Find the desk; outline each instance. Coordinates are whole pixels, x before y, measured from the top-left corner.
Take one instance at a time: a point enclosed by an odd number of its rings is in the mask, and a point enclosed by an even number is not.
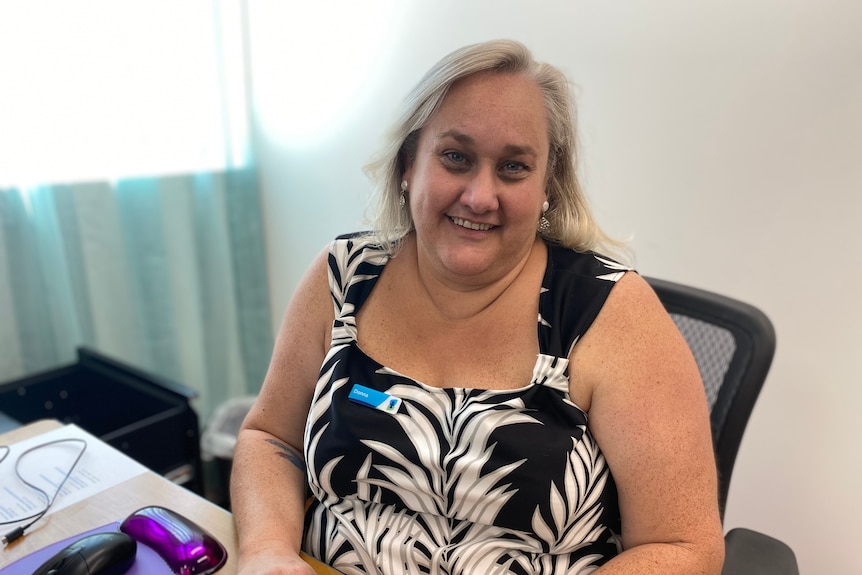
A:
[[[146,472],[41,519],[21,538],[0,551],[0,568],[55,542],[124,518],[141,507],[157,505],[171,509],[185,516],[206,529],[224,545],[228,553],[227,564],[217,573],[231,575],[237,573],[237,537],[232,515],[224,509],[152,472]],[[0,445],[6,445],[30,438],[63,426],[55,420],[43,420],[0,434]],[[304,557],[320,575],[330,575],[338,572],[308,557]]]

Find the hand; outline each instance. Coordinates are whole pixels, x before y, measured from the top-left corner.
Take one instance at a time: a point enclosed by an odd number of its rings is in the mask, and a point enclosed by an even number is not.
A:
[[[239,563],[238,575],[315,575],[314,569],[307,563],[294,553],[268,550],[254,555],[241,557]]]

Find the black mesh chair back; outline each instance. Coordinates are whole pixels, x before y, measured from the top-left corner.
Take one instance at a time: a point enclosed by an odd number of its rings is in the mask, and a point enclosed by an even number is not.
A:
[[[709,406],[713,440],[719,478],[719,504],[723,516],[732,472],[744,431],[773,359],[776,341],[774,328],[765,314],[754,306],[722,295],[660,279],[646,277],[680,330],[693,353],[703,380]]]

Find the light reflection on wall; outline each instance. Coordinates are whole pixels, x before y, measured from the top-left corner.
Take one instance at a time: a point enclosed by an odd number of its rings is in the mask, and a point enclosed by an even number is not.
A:
[[[252,1],[249,10],[254,111],[259,129],[270,139],[286,147],[304,147],[325,141],[356,108],[356,103],[390,42],[401,8],[396,0],[384,0],[299,2],[278,0]],[[273,23],[288,24],[276,28]]]

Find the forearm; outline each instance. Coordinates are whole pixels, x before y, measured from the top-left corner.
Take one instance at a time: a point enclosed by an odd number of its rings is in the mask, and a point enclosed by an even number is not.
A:
[[[594,572],[594,575],[719,575],[723,564],[724,550],[723,541],[719,544],[705,545],[698,546],[680,543],[652,543],[636,546],[628,549]]]
[[[298,553],[302,535],[305,500],[305,484],[304,461],[296,448],[291,448],[271,435],[258,430],[242,430],[238,436],[231,476],[231,506],[238,532],[240,557],[273,551]]]

